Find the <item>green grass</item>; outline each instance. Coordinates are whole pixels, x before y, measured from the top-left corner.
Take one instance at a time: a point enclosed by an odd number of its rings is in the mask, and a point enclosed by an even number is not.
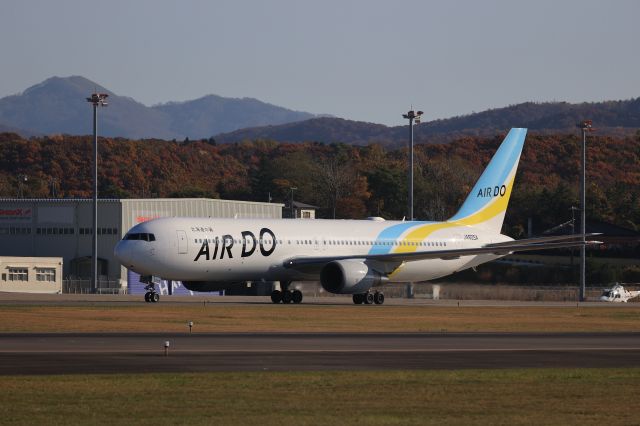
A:
[[[632,369],[525,369],[503,370],[317,372],[271,372],[176,374],[27,376],[0,377],[0,423],[11,425],[55,424],[74,425],[109,424],[167,425],[172,424],[249,424],[258,426],[319,424],[324,425],[387,425],[406,424],[427,425],[468,424],[490,425],[551,424],[610,425],[638,424],[640,419],[635,408],[640,388],[640,368]]]

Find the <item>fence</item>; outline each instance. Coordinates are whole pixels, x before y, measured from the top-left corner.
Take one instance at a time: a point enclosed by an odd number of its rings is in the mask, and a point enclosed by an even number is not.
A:
[[[528,286],[480,284],[452,283],[435,284],[439,287],[439,299],[456,300],[494,300],[517,301],[546,301],[551,302],[574,301],[578,300],[578,286],[556,286],[548,285]],[[408,293],[407,285],[394,283],[385,285],[379,288],[387,298],[406,298]],[[417,299],[433,299],[433,283],[414,283],[413,288],[413,297]],[[307,296],[335,296],[326,292],[318,285],[303,285],[299,286],[293,285],[298,288]],[[597,301],[601,295],[604,287],[586,287],[586,301]],[[629,290],[640,289],[637,284],[624,284],[625,288]],[[629,301],[630,302],[640,302],[640,297]],[[614,284],[606,286],[611,288]],[[339,297],[344,295],[334,295]]]
[[[570,287],[546,286],[481,285],[477,284],[452,283],[439,284],[439,298],[453,300],[508,300],[531,301],[575,301],[578,297],[578,286]],[[63,293],[74,294],[89,294],[93,293],[90,280],[65,279],[63,283]],[[293,283],[291,288],[296,288],[302,291],[306,296],[345,297],[344,295],[334,295],[323,290],[319,283]],[[98,294],[127,294],[127,288],[121,286],[120,280],[114,280],[100,279],[98,283]],[[406,298],[408,293],[406,284],[394,284],[385,285],[379,289],[389,298]],[[413,298],[433,298],[433,284],[427,283],[415,283],[413,287]],[[602,293],[604,287],[586,287],[586,299],[592,301],[597,300]],[[640,288],[636,285],[624,286],[629,290]],[[629,300],[640,302],[639,298]]]
[[[89,294],[94,293],[91,283],[91,280],[65,279],[63,281],[62,292],[69,294]],[[127,288],[121,286],[120,280],[115,280],[99,279],[97,284],[97,294],[127,294]]]

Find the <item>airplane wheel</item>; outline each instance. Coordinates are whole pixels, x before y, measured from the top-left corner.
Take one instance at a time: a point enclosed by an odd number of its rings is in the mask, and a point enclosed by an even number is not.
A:
[[[291,303],[293,296],[293,292],[289,291],[284,291],[282,294],[282,303],[287,304]]]
[[[299,304],[302,302],[303,296],[302,292],[298,290],[294,290],[292,293],[292,300],[294,304]]]
[[[271,299],[274,304],[277,304],[281,302],[282,301],[283,293],[279,290],[273,290],[271,294]]]
[[[360,304],[364,303],[364,294],[353,294],[353,303],[356,304]]]
[[[156,303],[158,302],[160,298],[159,294],[154,292],[155,293],[151,293],[149,298],[151,303]]]
[[[364,303],[368,305],[373,304],[374,302],[374,296],[373,294],[368,292],[369,293],[365,293],[364,298]]]
[[[384,294],[380,292],[376,292],[374,295],[374,300],[375,304],[382,305],[384,302],[385,298]]]
[[[144,297],[145,301],[145,302],[149,303],[150,301],[150,293],[148,292],[146,292]]]

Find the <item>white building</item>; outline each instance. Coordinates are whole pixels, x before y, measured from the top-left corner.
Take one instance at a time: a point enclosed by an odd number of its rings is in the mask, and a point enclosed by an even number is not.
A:
[[[62,293],[62,281],[63,259],[59,257],[0,257],[0,292],[48,293]]]
[[[89,280],[91,275],[92,237],[92,199],[0,199],[0,256],[49,257],[63,257],[62,279]],[[126,287],[127,272],[112,255],[116,244],[131,227],[138,223],[155,218],[168,217],[281,218],[283,204],[212,199],[105,199],[98,202],[98,264],[99,280],[116,281],[118,286]]]

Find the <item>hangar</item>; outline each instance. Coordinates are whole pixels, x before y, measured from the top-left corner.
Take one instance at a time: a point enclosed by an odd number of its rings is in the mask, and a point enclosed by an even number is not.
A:
[[[79,291],[90,287],[92,244],[92,199],[0,199],[0,256],[43,257],[61,257],[63,261],[62,277],[67,281],[67,291]],[[127,288],[127,271],[113,256],[113,249],[116,244],[131,227],[138,223],[155,218],[168,217],[281,218],[283,204],[199,198],[187,199],[99,199],[98,204],[98,256],[99,288],[122,289]]]

